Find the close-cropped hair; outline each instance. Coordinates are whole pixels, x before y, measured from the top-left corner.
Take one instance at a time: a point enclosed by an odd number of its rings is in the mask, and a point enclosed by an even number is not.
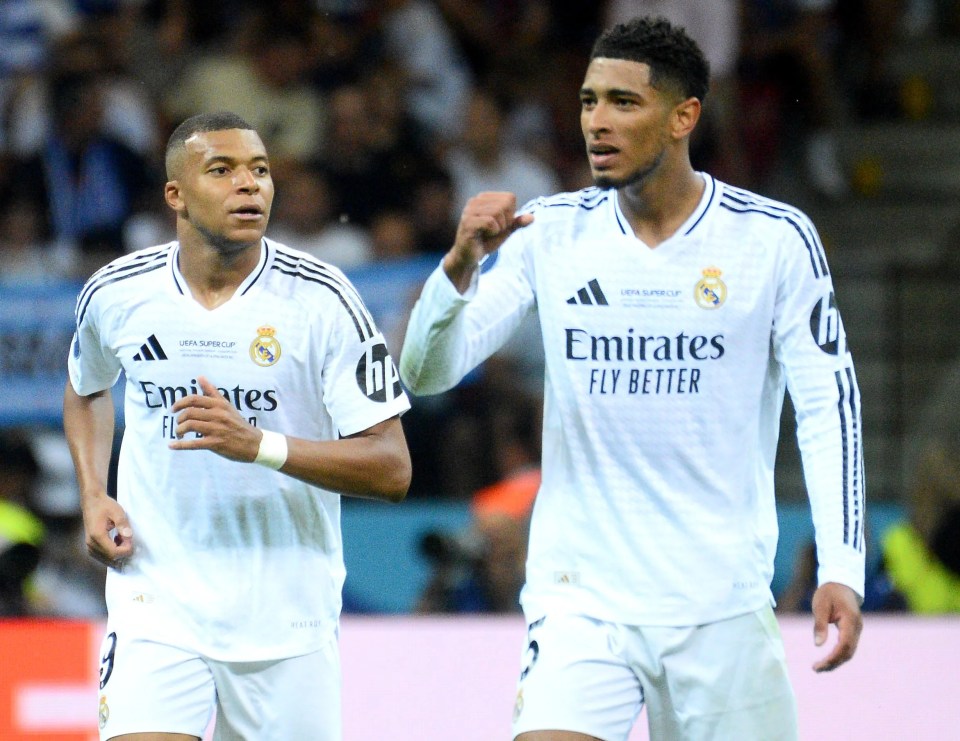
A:
[[[685,98],[694,97],[704,102],[709,86],[709,64],[696,42],[688,36],[683,27],[675,26],[663,17],[638,17],[626,23],[614,25],[603,32],[595,42],[590,56],[591,60],[597,58],[617,59],[647,64],[651,72],[651,84],[658,89],[674,86]]]
[[[255,130],[254,127],[237,114],[230,112],[223,111],[198,114],[186,119],[175,128],[168,139],[165,152],[168,176],[171,176],[172,155],[178,150],[183,148],[187,139],[197,133],[221,131],[232,129]]]

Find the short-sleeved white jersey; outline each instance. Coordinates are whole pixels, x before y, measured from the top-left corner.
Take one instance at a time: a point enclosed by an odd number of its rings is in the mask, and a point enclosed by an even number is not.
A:
[[[198,391],[197,377],[205,376],[254,426],[312,440],[330,440],[362,431],[409,408],[383,339],[355,289],[339,269],[271,240],[263,240],[259,264],[227,303],[209,311],[194,300],[178,266],[177,242],[133,253],[103,267],[84,285],[76,306],[77,331],[68,363],[70,380],[78,394],[85,395],[113,386],[121,371],[125,374],[125,428],[119,461],[117,497],[131,519],[136,549],[121,571],[110,570],[106,586],[110,620],[139,635],[193,650],[219,660],[262,660],[307,653],[333,638],[339,616],[344,576],[339,495],[255,464],[230,461],[210,451],[173,451],[167,446],[174,437],[175,418],[170,408],[177,399]]]
[[[864,486],[859,393],[823,247],[810,220],[796,208],[723,184],[704,174],[705,192],[697,209],[673,236],[652,250],[636,238],[618,205],[616,191],[595,188],[538,199],[524,208],[536,217],[488,258],[462,297],[439,268],[429,279],[411,318],[401,358],[401,375],[414,393],[435,393],[458,382],[469,369],[495,351],[527,312],[538,311],[546,358],[542,484],[534,508],[522,606],[530,619],[551,611],[575,612],[626,624],[696,625],[758,609],[769,601],[777,534],[773,471],[784,391],[788,387],[798,415],[798,436],[816,531],[821,580],[845,583],[863,595]]]

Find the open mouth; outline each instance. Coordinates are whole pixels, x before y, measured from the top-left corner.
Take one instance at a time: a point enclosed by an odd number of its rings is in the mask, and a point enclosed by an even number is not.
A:
[[[610,167],[616,158],[619,152],[615,147],[604,145],[594,145],[589,147],[588,153],[590,161],[593,167],[598,168]]]

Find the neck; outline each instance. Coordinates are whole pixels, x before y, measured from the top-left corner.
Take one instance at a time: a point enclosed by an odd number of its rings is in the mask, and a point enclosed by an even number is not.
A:
[[[186,239],[180,236],[179,269],[188,285],[195,300],[208,309],[213,309],[229,300],[239,286],[250,274],[259,262],[261,251],[260,242],[230,250],[219,249],[207,243]]]
[[[630,185],[618,190],[618,201],[621,209],[637,237],[653,248],[672,236],[694,211],[699,203],[705,187],[702,177],[686,161],[685,166],[676,168],[672,171],[661,171],[651,180]]]

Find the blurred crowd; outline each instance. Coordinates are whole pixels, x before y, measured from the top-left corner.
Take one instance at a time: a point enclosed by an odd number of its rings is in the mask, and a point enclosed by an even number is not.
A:
[[[713,69],[713,85],[693,148],[694,165],[734,184],[763,191],[770,179],[785,172],[817,199],[850,198],[850,175],[838,154],[837,131],[844,121],[895,119],[909,114],[902,84],[889,59],[905,37],[960,35],[960,3],[955,0],[613,0],[587,3],[547,0],[226,0],[1,0],[0,5],[0,286],[80,280],[113,257],[174,238],[173,218],[163,201],[163,148],[178,121],[197,112],[228,109],[240,114],[260,132],[271,154],[277,196],[268,235],[348,270],[443,253],[450,246],[461,208],[471,194],[487,189],[514,191],[519,201],[590,184],[579,127],[578,92],[592,39],[601,28],[638,14],[662,14],[685,26],[704,48]],[[418,399],[404,421],[415,465],[411,497],[470,501],[475,522],[468,533],[442,534],[424,545],[437,572],[418,609],[432,611],[516,609],[532,478],[536,476],[541,371],[536,330],[531,328],[460,388],[438,397]],[[83,555],[82,528],[65,445],[55,430],[5,430],[0,487],[0,614],[20,614],[101,615],[99,566]],[[509,494],[488,492],[504,484]]]

